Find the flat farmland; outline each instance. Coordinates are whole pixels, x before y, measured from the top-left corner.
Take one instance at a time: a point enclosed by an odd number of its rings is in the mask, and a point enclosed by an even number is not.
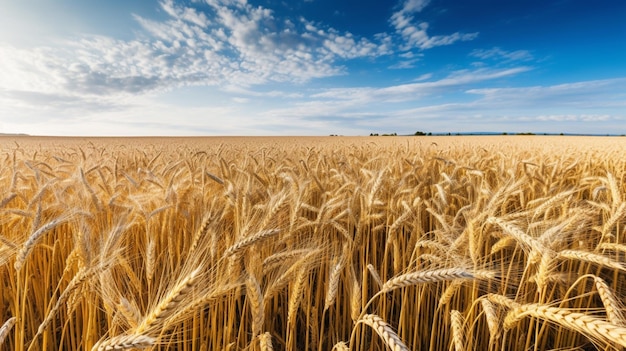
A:
[[[620,350],[626,347],[626,137],[520,136],[102,138],[0,137],[0,349],[13,350],[416,350]]]

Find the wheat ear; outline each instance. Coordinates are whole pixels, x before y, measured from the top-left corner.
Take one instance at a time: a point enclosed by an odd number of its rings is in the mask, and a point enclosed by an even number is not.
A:
[[[537,304],[529,304],[527,305],[522,305],[508,313],[504,323],[505,329],[509,329],[521,318],[528,316],[544,319],[589,336],[597,340],[608,340],[616,343],[626,348],[626,328],[599,319],[582,313],[573,312],[569,310]]]
[[[337,342],[333,347],[331,351],[336,351],[334,350],[341,351],[348,351],[350,350],[346,343],[344,342]]]
[[[328,283],[328,287],[326,293],[324,308],[324,311],[328,310],[335,302],[340,280],[341,274],[343,270],[343,265],[340,263],[336,263],[332,268],[330,272]]]
[[[162,321],[173,313],[175,308],[177,307],[186,296],[190,294],[194,287],[200,272],[201,268],[198,268],[193,271],[175,286],[170,293],[165,296],[159,304],[154,307],[150,313],[146,316],[135,330],[135,334],[142,334],[150,329],[154,325],[160,321]]]
[[[602,227],[602,238],[603,238],[607,237],[610,233],[610,232],[617,222],[618,223],[626,214],[626,202],[622,202],[619,206],[606,222],[604,224]]]
[[[375,268],[372,264],[368,264],[367,267],[367,268],[375,282],[377,283],[379,288],[382,288],[383,284],[381,279],[380,276]]]
[[[450,312],[453,341],[456,351],[463,351],[465,342],[465,333],[463,327],[464,319],[461,313],[457,310],[453,310]]]
[[[213,222],[213,217],[210,215],[206,215],[204,220],[203,221],[201,226],[195,233],[192,240],[189,250],[189,254],[193,253],[196,249],[201,238],[205,236]]]
[[[362,323],[367,325],[371,327],[383,340],[388,347],[393,351],[409,351],[408,347],[405,345],[395,332],[383,319],[376,315],[370,314],[365,314],[357,323]]]
[[[607,314],[607,318],[609,322],[617,325],[625,325],[625,319],[621,309],[618,301],[613,293],[609,287],[603,279],[599,277],[594,277],[595,284],[602,301],[604,305]]]
[[[501,336],[501,328],[500,319],[492,302],[486,299],[482,298],[481,303],[486,318],[487,324],[490,334],[490,343],[497,339]]]
[[[598,254],[596,254],[589,252],[573,250],[563,250],[559,251],[557,257],[565,259],[569,259],[578,260],[582,261],[596,264],[610,268],[619,270],[626,271],[626,266],[619,262]]]
[[[263,261],[263,271],[266,272],[278,266],[284,265],[285,261],[289,261],[294,259],[299,258],[311,251],[310,249],[295,249],[297,250],[292,250],[284,252],[277,253],[267,257]]]
[[[122,335],[110,338],[100,343],[97,343],[92,349],[92,351],[108,351],[119,350],[138,349],[142,349],[147,348],[153,346],[156,340],[154,338],[144,335]]]
[[[155,261],[156,263],[155,250],[156,244],[154,239],[149,238],[146,247],[146,261],[145,265],[146,273],[146,278],[148,283],[151,287],[153,279],[155,270]]]
[[[140,314],[138,309],[136,305],[132,303],[124,297],[121,297],[118,306],[119,311],[124,317],[129,326],[136,328],[140,320]]]
[[[252,315],[252,329],[253,337],[260,334],[263,325],[264,317],[264,304],[262,291],[260,286],[258,282],[253,276],[249,276],[246,282],[246,295],[250,304]]]
[[[505,221],[500,218],[493,217],[489,217],[486,222],[490,224],[496,224],[502,229],[504,233],[514,238],[519,243],[520,243],[525,252],[528,252],[532,249],[536,249],[541,253],[546,250],[543,245],[536,239],[532,237],[515,225],[511,223]]]
[[[500,295],[489,294],[487,298],[491,301],[511,308],[504,321],[504,329],[510,329],[522,318],[526,316],[534,317],[555,323],[569,329],[579,332],[596,340],[610,341],[626,347],[626,328],[585,314],[576,312],[566,309],[548,306],[540,304],[520,304]]]
[[[362,312],[362,286],[356,275],[357,274],[353,271],[351,275],[352,288],[350,298],[351,305],[350,306],[351,312],[351,316],[352,320],[356,322],[359,318],[359,317]]]
[[[0,328],[0,346],[2,345],[6,337],[8,336],[9,332],[17,321],[17,317],[10,317]]]
[[[470,279],[475,277],[469,272],[460,268],[448,268],[442,269],[428,271],[407,273],[391,279],[385,282],[380,292],[388,292],[392,290],[423,283],[429,283],[452,280],[463,279]]]
[[[17,256],[14,266],[16,271],[21,270],[24,262],[31,251],[40,238],[47,232],[53,229],[68,219],[64,219],[56,219],[49,222],[41,227],[31,234],[20,250]]]
[[[448,304],[454,295],[461,287],[463,283],[461,282],[463,281],[452,281],[448,287],[443,291],[439,299],[439,300],[438,304],[443,306],[444,305]]]
[[[332,268],[329,275],[328,284],[325,299],[324,311],[328,310],[335,302],[341,276],[348,258],[349,252],[349,245],[344,245],[343,251],[338,261]]]
[[[281,231],[277,229],[271,229],[269,230],[264,230],[243,239],[231,246],[224,252],[223,257],[227,257],[239,252],[248,247],[259,241],[261,241],[271,237],[279,233]]]
[[[64,291],[62,292],[54,306],[48,311],[46,316],[42,323],[39,325],[38,330],[36,336],[40,335],[50,323],[58,310],[65,301],[70,297],[72,293],[80,287],[91,278],[94,274],[98,273],[100,269],[103,270],[108,267],[105,265],[97,269],[93,268],[85,269],[81,269],[72,279]]]
[[[612,203],[612,209],[614,210],[617,208],[618,204],[622,202],[621,195],[620,187],[617,182],[616,178],[609,172],[607,172],[607,180],[609,184],[609,187],[611,191]]]
[[[260,335],[259,336],[259,340],[261,351],[273,351],[273,347],[271,335],[269,332],[266,332]]]

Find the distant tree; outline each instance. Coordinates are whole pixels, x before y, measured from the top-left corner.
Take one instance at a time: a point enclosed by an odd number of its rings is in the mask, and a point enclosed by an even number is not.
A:
[[[432,136],[432,132],[430,132],[429,131],[428,136]]]
[[[413,135],[418,136],[424,136],[427,134],[421,131],[418,131]]]
[[[509,134],[507,132],[503,132],[502,135],[506,135],[505,136]]]
[[[562,132],[558,135],[563,136],[565,134]]]

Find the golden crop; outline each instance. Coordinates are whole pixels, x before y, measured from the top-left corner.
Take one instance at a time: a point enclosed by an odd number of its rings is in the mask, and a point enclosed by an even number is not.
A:
[[[534,137],[238,138],[151,138],[117,139],[0,138],[0,350],[114,350],[137,349],[168,350],[562,350],[620,350],[626,346],[626,263],[626,138]]]

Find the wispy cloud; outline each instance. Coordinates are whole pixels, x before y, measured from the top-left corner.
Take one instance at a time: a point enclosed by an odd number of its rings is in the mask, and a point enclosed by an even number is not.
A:
[[[432,36],[427,33],[429,26],[429,22],[417,21],[415,17],[415,13],[419,13],[429,4],[430,0],[405,0],[401,4],[400,9],[391,15],[390,22],[397,32],[405,42],[402,46],[402,50],[409,50],[416,48],[423,50],[439,46],[450,45],[458,41],[468,41],[473,40],[478,37],[478,33],[465,33],[457,32],[446,35],[436,35]]]
[[[567,107],[574,107],[582,109],[599,108],[609,108],[622,106],[626,107],[626,94],[621,87],[626,86],[626,78],[614,78],[616,79],[595,80],[551,85],[508,88],[491,88],[469,89],[466,93],[480,95],[482,100],[493,106],[501,105],[510,106],[538,107],[545,108],[558,106]]]
[[[519,61],[531,61],[535,59],[529,50],[524,50],[506,51],[498,47],[495,47],[490,49],[475,49],[471,51],[469,55],[483,60],[499,60],[508,62]]]
[[[443,132],[501,131],[518,132],[528,131],[545,132],[569,132],[577,130],[564,127],[561,123],[571,122],[577,129],[584,128],[587,132],[602,133],[608,125],[614,125],[618,131],[626,120],[626,114],[615,114],[615,107],[626,107],[626,96],[618,87],[626,83],[626,79],[615,79],[599,81],[586,81],[567,84],[514,88],[475,89],[470,87],[487,84],[499,78],[511,77],[529,71],[527,66],[508,69],[481,69],[469,71],[458,71],[440,79],[432,80],[430,74],[421,78],[428,81],[377,88],[366,87],[347,89],[330,89],[312,94],[306,101],[294,103],[287,107],[269,110],[262,115],[278,118],[294,116],[306,121],[319,121],[332,120],[337,127],[336,133],[359,132],[364,135],[370,132],[391,132],[408,133],[415,129]],[[464,98],[458,100],[463,102],[434,101],[429,97],[433,95],[446,96],[453,92],[462,92]],[[602,124],[588,125],[593,122],[602,122]]]
[[[313,93],[301,101],[296,101],[286,107],[268,109],[262,116],[277,118],[288,118],[294,116],[298,118],[311,121],[332,119],[337,123],[356,123],[356,125],[378,125],[384,128],[391,127],[394,123],[394,116],[400,119],[404,118],[402,111],[406,111],[407,115],[418,116],[423,115],[414,113],[413,108],[407,108],[402,104],[408,102],[412,105],[428,105],[425,98],[437,94],[445,94],[474,84],[516,75],[528,71],[529,67],[519,67],[509,69],[493,70],[485,69],[456,71],[445,77],[431,81],[432,74],[426,74],[417,78],[417,82],[413,83],[394,85],[378,88],[369,87],[347,88],[333,88]]]
[[[514,75],[531,70],[531,67],[515,67],[515,68],[495,70],[491,69],[463,70],[453,72],[449,75],[439,80],[425,81],[391,86],[380,88],[340,88],[330,89],[321,93],[314,94],[312,98],[321,98],[351,100],[368,101],[379,101],[381,100],[394,102],[411,100],[415,100],[421,97],[439,92],[443,89],[447,89],[455,87],[459,87],[470,84]],[[423,76],[422,78],[430,78],[430,76]]]

